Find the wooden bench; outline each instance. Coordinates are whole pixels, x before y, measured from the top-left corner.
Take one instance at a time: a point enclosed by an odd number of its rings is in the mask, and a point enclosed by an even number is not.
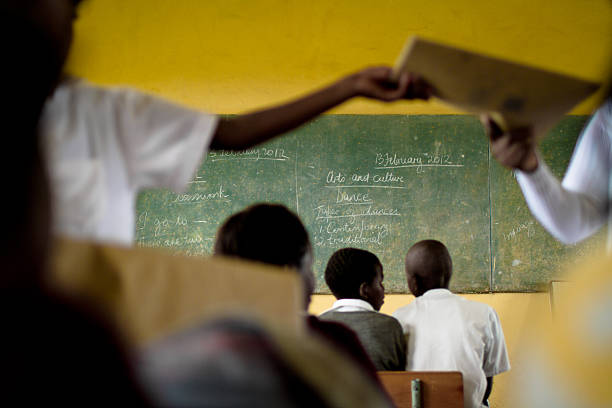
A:
[[[464,408],[463,386],[462,373],[457,371],[431,372],[401,371],[379,371],[378,374],[385,388],[398,408]],[[415,393],[415,400],[413,404],[412,380],[420,380],[420,397]]]

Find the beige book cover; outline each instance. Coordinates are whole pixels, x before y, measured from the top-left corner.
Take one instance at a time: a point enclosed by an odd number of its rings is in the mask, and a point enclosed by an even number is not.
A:
[[[398,59],[394,69],[395,78],[404,70],[420,75],[434,87],[436,97],[445,102],[463,110],[477,114],[489,114],[505,128],[532,126],[536,137],[541,139],[567,112],[598,89],[601,84],[512,62],[437,43],[417,37],[412,37],[407,42]]]
[[[236,316],[249,318],[279,326],[296,333],[302,332],[304,295],[299,274],[273,266],[222,257],[188,257],[157,249],[143,248],[127,248],[63,239],[55,243],[52,261],[51,284],[72,294],[88,298],[114,321],[129,341],[139,344],[143,344],[171,333],[211,319]]]

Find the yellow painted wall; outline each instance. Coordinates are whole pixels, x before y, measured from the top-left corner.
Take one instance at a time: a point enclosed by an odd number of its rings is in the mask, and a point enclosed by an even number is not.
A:
[[[68,64],[68,71],[97,83],[130,85],[199,108],[221,113],[237,113],[290,98],[364,66],[383,63],[392,64],[408,36],[416,34],[493,55],[594,80],[606,81],[610,75],[612,28],[612,3],[608,0],[440,0],[433,1],[389,0],[120,0],[85,0],[76,27],[76,39]],[[514,370],[497,378],[492,398],[493,407],[515,407],[509,387],[512,376],[520,376],[521,368],[513,359],[517,342],[530,315],[549,313],[547,294],[495,294],[467,296],[491,305],[497,310],[503,326]],[[402,102],[391,105],[357,99],[337,109],[333,113],[387,114],[392,113],[457,113],[435,102],[427,103]],[[409,301],[409,296],[388,296],[383,311],[389,313]],[[333,303],[331,296],[315,296],[311,311],[320,312]],[[576,114],[590,113],[595,103],[593,99],[575,109]]]
[[[76,39],[68,67],[71,72],[103,84],[129,84],[200,108],[222,113],[236,113],[291,97],[364,66],[383,63],[392,64],[408,36],[416,34],[490,54],[590,79],[607,79],[611,58],[612,20],[612,3],[608,0],[439,0],[432,1],[389,0],[84,0],[77,26]],[[398,103],[391,105],[357,100],[337,109],[335,113],[453,113],[437,103]],[[588,113],[593,104],[587,104],[575,113]]]

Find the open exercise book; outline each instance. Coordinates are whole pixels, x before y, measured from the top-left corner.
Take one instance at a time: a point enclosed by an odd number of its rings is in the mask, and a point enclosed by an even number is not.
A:
[[[599,89],[600,84],[573,77],[507,61],[444,45],[413,36],[406,44],[394,68],[396,79],[402,71],[407,71],[420,75],[434,87],[436,97],[463,110],[478,114],[484,113],[489,114],[505,128],[532,126],[536,137],[541,138],[568,112],[581,101]]]

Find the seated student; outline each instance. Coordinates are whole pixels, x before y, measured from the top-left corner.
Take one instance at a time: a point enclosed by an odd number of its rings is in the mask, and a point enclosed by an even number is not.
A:
[[[303,279],[305,292],[304,314],[306,314],[314,287],[314,277],[312,269],[312,249],[307,231],[298,217],[282,205],[272,204],[256,204],[228,218],[218,231],[214,250],[215,254],[236,257],[281,266],[287,266],[298,271]],[[355,334],[344,325],[320,320],[314,316],[306,316],[307,324],[310,331],[323,337],[344,353],[348,353],[355,362],[361,365],[374,381],[379,382],[376,370]]]
[[[393,314],[399,321],[408,338],[407,370],[437,370],[461,371],[463,375],[464,393],[464,404],[465,408],[488,406],[488,399],[492,386],[492,377],[510,369],[503,333],[497,314],[490,306],[462,298],[452,293],[448,289],[452,273],[452,262],[447,249],[441,242],[433,240],[426,240],[415,243],[406,254],[405,267],[409,289],[417,297],[412,303],[399,309]]]
[[[332,307],[319,316],[322,320],[334,321],[345,324],[355,332],[378,371],[404,371],[406,364],[406,341],[401,327],[395,318],[378,312],[384,302],[383,268],[378,258],[372,253],[364,250],[353,248],[344,248],[335,252],[328,262],[325,272],[325,281],[337,300]]]

